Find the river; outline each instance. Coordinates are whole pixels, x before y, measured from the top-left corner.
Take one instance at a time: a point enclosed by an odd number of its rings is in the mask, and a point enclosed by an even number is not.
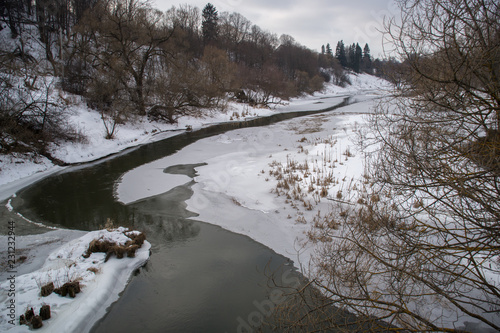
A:
[[[189,132],[133,149],[115,156],[91,163],[67,168],[19,191],[11,203],[15,211],[27,218],[51,226],[82,230],[96,230],[110,222],[145,232],[152,246],[150,259],[146,266],[136,272],[117,302],[112,305],[106,316],[95,325],[91,332],[227,332],[248,331],[249,323],[255,328],[268,316],[267,300],[278,287],[269,283],[271,276],[288,286],[298,286],[303,279],[294,267],[293,262],[249,238],[197,220],[195,214],[187,210],[185,201],[191,197],[194,181],[174,188],[168,192],[125,205],[117,201],[113,194],[117,179],[126,172],[139,166],[169,155],[202,138],[220,134],[228,130],[245,127],[266,125],[286,119],[317,112],[306,113],[296,112],[236,123],[220,124],[193,132]],[[193,178],[196,165],[181,165],[166,172],[182,173]],[[40,228],[21,223],[20,230],[25,233],[41,232]],[[2,211],[1,219],[14,218],[9,213]]]

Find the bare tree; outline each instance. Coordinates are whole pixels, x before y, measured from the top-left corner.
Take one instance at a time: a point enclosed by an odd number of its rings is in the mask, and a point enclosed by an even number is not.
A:
[[[182,36],[182,40],[186,45],[187,49],[192,52],[194,57],[200,57],[203,52],[203,44],[201,32],[201,14],[199,8],[187,4],[176,7],[172,7],[167,13],[169,18]]]
[[[225,52],[212,46],[206,46],[203,57],[199,60],[194,60],[186,56],[178,55],[170,61],[164,62],[159,70],[155,79],[153,94],[155,102],[149,113],[150,119],[166,121],[174,124],[180,116],[189,115],[193,116],[201,115],[204,109],[218,108],[224,109],[226,101],[226,93],[231,90],[235,83],[234,78],[236,69],[234,64],[230,62]]]
[[[239,99],[250,104],[265,106],[274,106],[279,104],[297,94],[296,86],[293,81],[289,80],[284,74],[282,70],[275,65],[269,63],[263,65],[262,68],[250,68],[246,66],[239,66],[239,76],[243,78],[241,83],[242,93]]]
[[[247,40],[249,36],[251,26],[251,22],[239,13],[233,13],[223,12],[219,18],[219,40],[230,53],[235,62],[239,62],[241,53],[240,48],[243,42]]]
[[[202,83],[205,97],[205,100],[202,104],[206,107],[213,107],[225,102],[225,97],[227,92],[234,91],[237,86],[236,77],[236,65],[230,61],[226,52],[211,46],[205,47],[204,54],[201,60],[199,71],[199,78]]]
[[[500,330],[500,285],[499,281],[500,229],[500,84],[500,4],[496,1],[468,0],[445,1],[423,0],[400,0],[402,21],[390,20],[387,28],[399,57],[405,64],[405,71],[392,96],[377,105],[372,124],[378,151],[369,167],[373,189],[377,189],[370,200],[348,205],[340,204],[333,209],[336,228],[317,228],[312,234],[312,241],[323,243],[316,257],[316,274],[313,281],[333,303],[364,319],[373,315],[395,327],[413,331],[459,331],[473,329],[471,322],[480,323],[479,329]]]
[[[48,156],[46,149],[47,144],[58,139],[74,139],[74,132],[65,121],[65,104],[62,98],[54,93],[56,81],[53,77],[47,76],[37,69],[41,67],[35,59],[16,49],[12,52],[0,52],[0,152],[9,153],[13,151],[22,152],[29,152],[34,151]]]
[[[164,56],[168,49],[167,42],[173,37],[175,29],[160,11],[150,8],[146,3],[133,0],[109,0],[101,2],[98,8],[90,13],[81,22],[79,33],[85,36],[80,38],[83,44],[84,57],[91,62],[94,68],[103,69],[111,75],[116,76],[127,89],[130,100],[135,106],[138,114],[145,115],[148,107],[147,96],[147,90],[150,86],[145,82],[153,75],[158,58]]]

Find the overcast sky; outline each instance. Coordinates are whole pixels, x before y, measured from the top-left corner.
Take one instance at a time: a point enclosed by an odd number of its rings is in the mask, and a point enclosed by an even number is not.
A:
[[[156,8],[164,11],[180,4],[189,4],[202,9],[209,2],[215,6],[219,13],[226,11],[240,13],[252,22],[262,28],[278,35],[285,34],[291,35],[299,43],[317,51],[321,51],[321,45],[331,44],[333,50],[340,39],[344,40],[345,44],[360,43],[361,47],[368,42],[373,57],[382,57],[382,36],[377,30],[383,28],[383,17],[389,15],[393,16],[398,13],[393,0],[209,0],[153,0]]]

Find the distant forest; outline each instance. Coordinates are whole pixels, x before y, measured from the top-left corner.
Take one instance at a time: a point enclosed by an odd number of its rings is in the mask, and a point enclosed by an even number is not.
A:
[[[255,105],[270,106],[292,97],[321,90],[325,82],[333,81],[337,85],[348,85],[347,70],[383,75],[388,62],[372,59],[368,44],[362,49],[359,44],[346,45],[340,40],[334,53],[329,43],[318,53],[299,44],[289,35],[278,36],[262,29],[238,13],[219,12],[210,2],[201,10],[195,6],[184,5],[162,12],[150,6],[145,0],[0,0],[0,11],[2,30],[10,32],[10,42],[4,42],[0,51],[1,126],[0,151],[6,152],[19,147],[19,141],[45,142],[59,138],[70,139],[75,136],[70,130],[60,128],[60,120],[64,118],[60,102],[48,92],[55,84],[64,91],[83,96],[89,107],[101,112],[110,139],[116,125],[136,115],[145,116],[152,120],[174,123],[181,115],[201,113],[205,110],[224,108],[228,98]]]

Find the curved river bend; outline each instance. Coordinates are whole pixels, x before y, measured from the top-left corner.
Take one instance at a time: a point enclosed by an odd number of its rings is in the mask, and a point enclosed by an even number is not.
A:
[[[101,228],[110,220],[118,224],[144,231],[152,245],[150,261],[131,280],[118,301],[113,304],[107,315],[94,326],[92,332],[230,332],[243,331],[249,320],[260,321],[267,311],[260,306],[276,288],[268,285],[270,275],[281,277],[284,284],[296,284],[300,277],[289,260],[245,236],[235,234],[213,225],[196,221],[194,213],[187,211],[185,201],[192,196],[191,183],[179,186],[166,193],[126,205],[117,202],[113,196],[114,184],[119,177],[129,170],[171,154],[199,139],[219,134],[235,128],[265,125],[303,115],[328,111],[347,104],[346,99],[343,103],[322,111],[285,113],[238,123],[219,124],[193,132],[184,133],[158,142],[148,144],[119,155],[86,165],[71,167],[48,177],[19,192],[12,202],[14,209],[30,220],[71,229],[94,230]],[[183,165],[166,171],[194,176],[194,165]]]

